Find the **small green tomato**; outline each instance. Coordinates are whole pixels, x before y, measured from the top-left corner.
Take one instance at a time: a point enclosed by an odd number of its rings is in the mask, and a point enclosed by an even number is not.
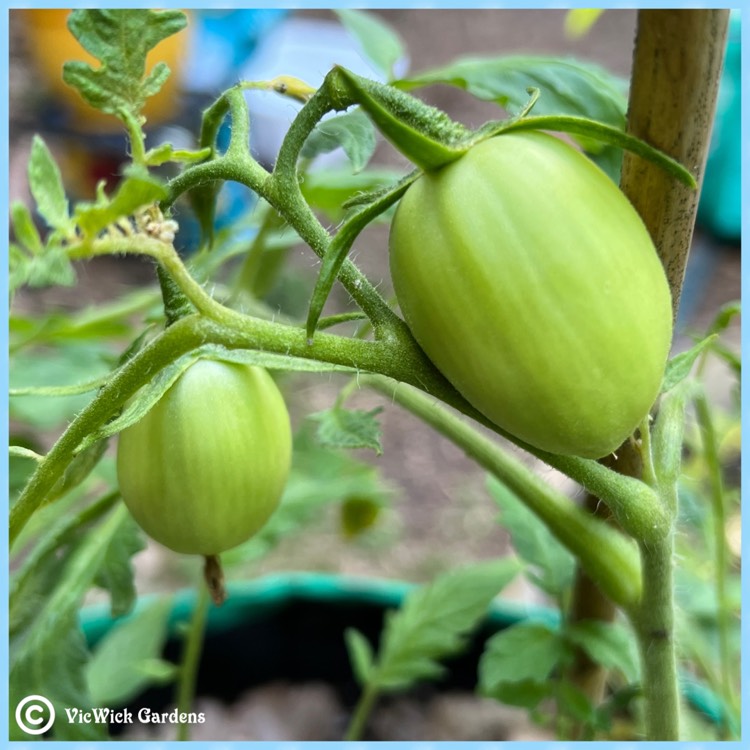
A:
[[[666,278],[649,235],[637,213],[615,184],[586,157],[559,139],[538,132],[505,134],[483,141],[443,169],[422,175],[403,196],[393,221],[390,239],[391,274],[402,312],[417,341],[450,382],[476,408],[502,429],[532,446],[553,453],[599,458],[615,450],[633,431],[648,412],[658,394],[670,346],[672,330],[671,298]]]
[[[188,368],[142,419],[122,432],[119,437],[117,470],[121,494],[132,515],[149,536],[176,552],[209,556],[218,554],[247,540],[264,525],[278,505],[288,475],[291,457],[291,431],[288,413],[282,395],[268,373],[259,367],[201,359]]]

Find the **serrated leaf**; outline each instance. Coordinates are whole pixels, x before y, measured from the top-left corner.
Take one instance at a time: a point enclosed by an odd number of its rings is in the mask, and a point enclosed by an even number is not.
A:
[[[171,610],[171,600],[160,599],[140,609],[133,615],[116,624],[98,644],[86,669],[86,677],[93,704],[104,707],[114,707],[128,703],[146,688],[156,682],[161,684],[175,677],[175,665],[163,662],[160,658],[168,632],[168,620]]]
[[[376,417],[383,409],[378,407],[369,411],[359,410],[349,410],[339,407],[334,407],[328,410],[310,415],[311,420],[318,422],[317,438],[321,445],[331,448],[351,449],[366,448],[374,450],[378,455],[382,455],[382,446],[380,440],[381,431],[380,424]]]
[[[492,498],[501,510],[500,522],[510,534],[514,549],[521,559],[535,569],[530,571],[532,580],[551,596],[558,596],[567,591],[572,581],[575,570],[575,560],[572,554],[564,548],[550,532],[544,523],[521,502],[512,491],[493,477],[487,477],[488,489]]]
[[[90,105],[102,111],[123,118],[138,118],[146,99],[159,91],[169,74],[169,68],[163,63],[158,63],[150,73],[146,74],[146,60],[148,52],[164,39],[182,30],[187,22],[185,15],[178,10],[145,10],[79,9],[72,12],[68,20],[69,29],[87,51],[102,63],[96,69],[86,62],[72,61],[64,63],[62,80],[77,89]]]
[[[40,215],[51,228],[67,234],[72,229],[72,223],[70,219],[68,203],[58,166],[47,146],[40,136],[34,135],[28,167],[29,187]]]
[[[372,670],[369,683],[382,691],[402,689],[418,680],[436,678],[442,674],[443,668],[438,661],[458,652],[465,644],[467,635],[477,626],[485,615],[492,599],[510,582],[517,572],[517,564],[509,559],[482,563],[443,574],[430,584],[415,590],[408,595],[399,611],[391,614],[387,619],[376,664]]]
[[[534,684],[544,684],[557,664],[566,653],[565,645],[558,631],[538,622],[523,622],[512,626],[494,635],[487,643],[479,664],[479,684],[483,693],[487,695],[494,695],[504,685],[528,682]]]
[[[354,675],[360,685],[364,685],[368,682],[372,667],[373,661],[373,653],[372,648],[369,642],[360,632],[353,628],[347,628],[344,634],[347,650]]]
[[[689,376],[691,370],[695,362],[698,358],[713,342],[717,338],[717,334],[712,334],[696,344],[688,350],[677,355],[667,362],[665,373],[663,377],[660,393],[666,393],[672,389]]]
[[[94,582],[98,586],[106,590],[110,594],[111,606],[111,613],[113,617],[121,616],[131,610],[136,599],[136,594],[133,569],[131,559],[135,554],[145,548],[145,543],[140,529],[131,517],[122,522],[119,532],[113,539],[107,554],[99,567]]]
[[[635,642],[632,632],[620,623],[610,623],[599,620],[584,620],[569,625],[565,631],[565,637],[585,651],[594,662],[609,670],[614,669],[618,670],[631,682],[637,682],[639,672],[638,657],[635,647]]]
[[[359,42],[365,55],[388,80],[392,79],[394,65],[405,56],[403,44],[397,33],[388,25],[372,13],[353,9],[339,9],[335,11],[343,24],[347,29]]]
[[[10,641],[10,702],[13,707],[24,697],[30,695],[43,695],[53,703],[57,716],[64,716],[66,708],[86,709],[92,706],[85,678],[85,665],[89,656],[77,618],[78,608],[102,566],[107,564],[124,524],[132,523],[126,508],[120,505],[100,524],[86,535],[64,562],[56,587],[48,592],[28,626],[16,634]],[[100,725],[71,723],[57,720],[52,730],[56,740],[106,739],[106,728]],[[10,735],[28,740],[28,735],[23,735],[12,721]]]
[[[26,205],[19,201],[14,201],[11,205],[11,223],[16,240],[31,253],[38,256],[43,250],[43,244],[30,212]]]
[[[535,105],[535,114],[566,114],[583,116],[621,128],[625,126],[627,82],[596,65],[576,60],[544,56],[516,55],[496,58],[472,58],[462,59],[424,73],[394,82],[397,87],[407,90],[439,83],[456,86],[483,100],[493,101],[511,111],[523,109],[528,99],[527,88],[539,89],[540,96]]]
[[[375,129],[371,122],[361,109],[357,108],[351,112],[325,119],[320,122],[307,139],[301,151],[301,156],[306,159],[312,159],[319,155],[331,152],[338,148],[342,148],[350,161],[354,172],[359,172],[366,167],[375,151],[376,143]]]
[[[63,247],[53,247],[46,247],[43,254],[31,258],[27,271],[27,277],[25,282],[29,287],[36,288],[51,286],[73,286],[76,282],[76,274],[66,251]]]
[[[114,195],[110,199],[101,192],[95,202],[84,202],[77,204],[75,211],[75,220],[84,234],[89,237],[95,236],[100,232],[120,219],[132,215],[136,210],[163,200],[168,194],[163,182],[143,169],[131,167],[126,172]]]
[[[439,83],[456,86],[483,100],[493,101],[513,114],[525,107],[530,88],[539,90],[540,95],[533,108],[536,115],[552,114],[581,116],[605,123],[622,130],[625,126],[627,81],[611,74],[599,66],[586,62],[556,57],[525,55],[515,55],[496,58],[470,58],[458,60],[449,64],[393,83],[398,87],[406,90]],[[619,174],[622,154],[619,149],[586,137],[573,135],[594,161],[615,180]]]

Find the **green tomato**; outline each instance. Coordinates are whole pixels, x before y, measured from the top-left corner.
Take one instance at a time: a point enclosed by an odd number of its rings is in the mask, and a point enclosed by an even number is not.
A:
[[[538,132],[506,134],[481,142],[456,161],[438,171],[424,174],[405,193],[394,217],[390,238],[391,276],[402,312],[416,339],[440,371],[471,404],[502,429],[534,447],[553,453],[599,458],[615,450],[633,432],[657,398],[671,342],[672,318],[670,291],[650,236],[634,208],[611,180],[582,154],[557,138]]]
[[[214,556],[247,540],[263,526],[277,507],[288,476],[291,457],[291,433],[289,416],[282,396],[268,372],[258,367],[201,359],[188,368],[140,421],[122,431],[118,439],[117,472],[122,496],[133,517],[149,536],[176,552]]]

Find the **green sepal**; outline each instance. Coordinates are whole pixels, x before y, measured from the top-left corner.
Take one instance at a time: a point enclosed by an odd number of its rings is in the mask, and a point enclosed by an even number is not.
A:
[[[469,148],[470,132],[462,125],[452,120],[444,113],[393,87],[371,81],[356,75],[342,67],[336,67],[332,72],[330,82],[334,95],[338,94],[342,108],[354,103],[359,103],[386,138],[403,154],[416,165],[426,171],[436,170],[461,157]]]
[[[325,304],[337,275],[355,240],[362,230],[378,216],[399,200],[419,175],[419,171],[414,171],[394,185],[378,194],[374,199],[351,216],[341,227],[332,240],[323,258],[319,275],[312,296],[306,325],[307,337],[312,339]]]
[[[615,127],[588,118],[563,115],[545,115],[543,116],[523,117],[494,123],[481,129],[482,138],[495,137],[512,131],[529,130],[544,130],[568,133],[609,144],[629,151],[657,165],[689,188],[697,188],[697,183],[692,173],[676,160],[638,138]]]

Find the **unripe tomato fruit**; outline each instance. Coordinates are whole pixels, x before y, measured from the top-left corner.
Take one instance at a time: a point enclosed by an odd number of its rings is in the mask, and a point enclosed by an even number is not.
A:
[[[283,397],[269,374],[259,367],[200,359],[187,369],[142,419],[120,433],[116,468],[122,496],[133,517],[149,536],[176,552],[214,556],[247,540],[263,526],[278,505],[289,471],[291,456],[291,427]]]
[[[635,210],[613,182],[581,153],[557,138],[538,132],[505,134],[483,141],[448,166],[420,177],[402,197],[390,231],[390,260],[393,283],[404,317],[420,346],[456,389],[476,408],[499,427],[532,446],[553,453],[599,458],[615,450],[633,431],[648,412],[658,394],[671,342],[672,318],[670,291],[650,236]]]

